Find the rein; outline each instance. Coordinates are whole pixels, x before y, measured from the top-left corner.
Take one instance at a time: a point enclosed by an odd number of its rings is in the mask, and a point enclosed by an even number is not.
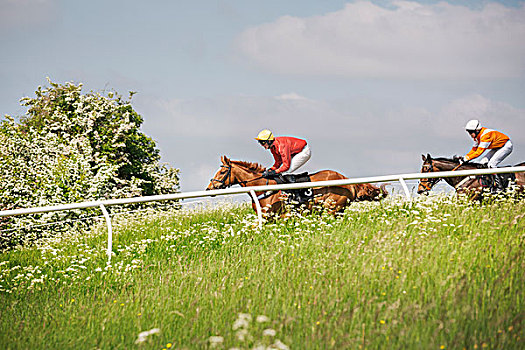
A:
[[[209,181],[213,182],[217,182],[224,186],[224,187],[228,187],[233,185],[232,180],[232,165],[226,165],[222,164],[221,167],[224,168],[228,168],[227,172],[223,179],[217,179],[213,178]],[[239,184],[243,184],[245,185],[250,182],[263,178],[263,176],[259,176],[250,180],[239,181]]]
[[[467,176],[457,184],[453,187],[457,190],[457,189],[462,186],[470,180],[471,180],[476,177],[474,176]],[[464,164],[462,163],[461,163],[453,169],[450,171],[454,171],[456,170]]]
[[[428,179],[424,182],[420,181],[420,184],[426,189],[424,190],[430,191],[438,182],[442,180],[442,178],[434,178],[431,180]],[[471,178],[467,177],[463,180],[457,185],[454,187],[456,188],[462,185]],[[435,172],[432,161],[430,163],[429,172]],[[451,171],[455,171],[463,165],[461,162],[460,164],[453,168]]]
[[[462,164],[461,163],[453,169],[450,171],[454,171],[458,169]]]
[[[258,176],[260,177],[257,177],[253,179],[249,180],[239,181],[239,183],[242,183],[246,185],[248,183],[253,181],[258,180],[264,177],[262,176]]]

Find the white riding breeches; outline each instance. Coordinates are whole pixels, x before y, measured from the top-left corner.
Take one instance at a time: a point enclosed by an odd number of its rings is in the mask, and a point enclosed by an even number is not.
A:
[[[511,143],[510,138],[501,148],[497,148],[488,150],[486,154],[481,161],[481,163],[488,163],[488,168],[495,168],[512,152],[513,148],[512,141]]]
[[[301,152],[293,156],[291,160],[290,167],[286,172],[283,173],[288,174],[290,174],[294,172],[299,168],[305,164],[310,158],[311,157],[311,153],[310,149],[308,145],[306,145]]]

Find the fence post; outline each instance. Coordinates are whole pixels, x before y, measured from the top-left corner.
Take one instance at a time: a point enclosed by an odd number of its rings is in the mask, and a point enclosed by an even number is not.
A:
[[[107,249],[108,261],[108,265],[112,264],[111,263],[112,249],[112,228],[111,219],[104,205],[100,203],[100,207],[103,214],[106,220],[108,232],[108,242]]]
[[[412,198],[409,190],[405,181],[403,177],[399,177],[399,182],[400,182],[402,186],[404,191],[407,198],[407,199],[412,200]]]
[[[252,198],[255,203],[257,213],[258,217],[258,225],[259,229],[262,229],[262,212],[259,200],[258,199],[254,190],[253,189],[249,192]]]

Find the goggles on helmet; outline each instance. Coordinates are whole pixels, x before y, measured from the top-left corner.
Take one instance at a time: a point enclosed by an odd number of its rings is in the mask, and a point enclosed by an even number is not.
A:
[[[263,146],[266,145],[271,145],[273,142],[273,140],[258,140],[259,144]]]

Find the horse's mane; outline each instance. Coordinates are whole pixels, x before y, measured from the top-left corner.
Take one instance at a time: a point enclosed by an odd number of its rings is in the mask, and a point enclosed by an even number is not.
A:
[[[440,157],[436,158],[432,158],[433,161],[439,161],[453,163],[459,165],[459,160],[457,157],[449,158],[443,157]],[[472,168],[482,169],[486,168],[486,166],[482,164],[478,163],[466,163],[463,165],[474,167]]]
[[[236,161],[232,160],[231,162],[250,171],[257,173],[263,172],[265,169],[264,167],[259,164],[254,162],[240,161]]]

